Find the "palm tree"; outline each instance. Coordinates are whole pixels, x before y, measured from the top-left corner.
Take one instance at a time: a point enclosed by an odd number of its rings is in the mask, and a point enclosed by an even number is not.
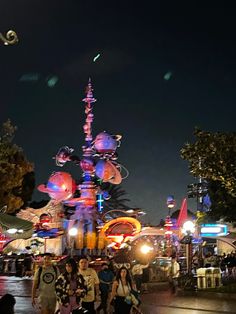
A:
[[[104,183],[106,184],[102,184],[101,188],[102,190],[106,190],[109,193],[110,197],[109,199],[105,199],[104,202],[104,211],[112,210],[117,209],[127,210],[132,209],[129,205],[125,204],[130,201],[130,199],[126,197],[127,193],[120,185],[113,185],[109,183]]]

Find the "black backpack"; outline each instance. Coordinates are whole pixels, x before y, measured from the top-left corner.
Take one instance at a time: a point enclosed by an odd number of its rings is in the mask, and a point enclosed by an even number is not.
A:
[[[38,272],[38,276],[37,285],[36,289],[38,289],[40,284],[40,281],[42,270],[43,269],[42,266],[40,266]],[[58,274],[57,273],[57,267],[54,265],[52,265],[53,268],[56,275],[56,278]]]

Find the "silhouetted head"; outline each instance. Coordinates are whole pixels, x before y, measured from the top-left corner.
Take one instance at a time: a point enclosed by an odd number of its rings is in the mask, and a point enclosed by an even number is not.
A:
[[[15,297],[11,294],[4,294],[0,300],[0,307],[1,313],[8,314],[14,314],[14,306],[16,302]]]

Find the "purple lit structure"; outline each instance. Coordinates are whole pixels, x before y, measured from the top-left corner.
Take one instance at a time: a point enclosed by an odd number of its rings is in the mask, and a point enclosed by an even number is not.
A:
[[[101,218],[103,210],[103,199],[109,199],[108,191],[102,191],[100,187],[100,182],[108,182],[112,184],[120,184],[122,180],[121,171],[121,166],[117,161],[117,155],[116,150],[120,145],[121,135],[111,135],[106,132],[102,132],[93,139],[92,132],[92,125],[94,117],[93,110],[93,106],[96,100],[93,96],[93,91],[90,79],[86,91],[86,96],[83,100],[85,103],[85,113],[86,117],[83,129],[85,136],[85,144],[82,148],[83,154],[81,158],[73,154],[74,149],[65,146],[59,149],[55,157],[56,164],[61,167],[66,163],[70,161],[80,166],[82,173],[82,183],[76,186],[72,177],[67,172],[56,172],[51,175],[46,185],[42,184],[37,188],[42,192],[47,193],[55,203],[61,202],[67,206],[71,206],[76,208],[74,213],[71,217],[68,228],[77,227],[78,233],[75,238],[75,247],[82,250],[83,248],[92,249],[96,248],[103,249],[105,245],[104,239],[97,239],[97,233],[96,228],[97,222]]]

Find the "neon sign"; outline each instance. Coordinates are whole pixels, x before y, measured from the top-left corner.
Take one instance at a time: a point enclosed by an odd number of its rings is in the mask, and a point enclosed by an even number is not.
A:
[[[228,234],[228,229],[227,225],[221,224],[205,224],[201,225],[200,233],[201,237],[213,237],[224,236]]]

